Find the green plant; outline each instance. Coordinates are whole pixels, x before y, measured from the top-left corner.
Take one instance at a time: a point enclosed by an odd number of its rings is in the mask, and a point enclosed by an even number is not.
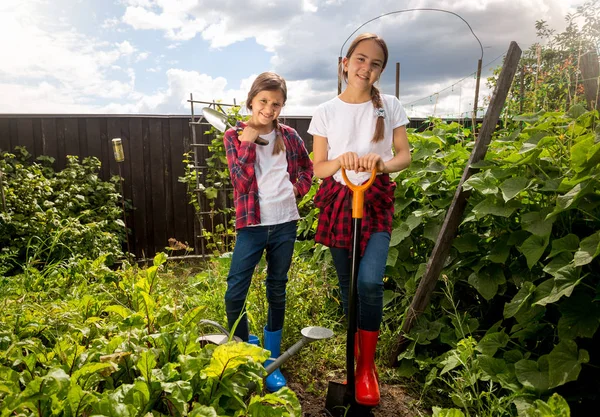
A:
[[[3,308],[0,313],[0,415],[125,416],[143,416],[149,413],[165,415],[301,416],[300,405],[294,393],[286,388],[273,394],[259,395],[249,391],[248,386],[251,382],[261,388],[265,371],[262,364],[268,357],[268,352],[256,346],[243,343],[201,346],[197,341],[199,321],[205,310],[203,306],[195,305],[192,297],[200,292],[195,287],[183,288],[161,272],[167,256],[159,253],[150,267],[143,269],[128,265],[117,271],[109,271],[102,261],[83,261],[48,276],[49,287],[36,293],[24,290],[20,276],[10,280],[2,298]]]
[[[184,177],[180,177],[179,181],[188,184],[188,194],[190,198],[190,202],[194,207],[199,222],[204,225],[202,229],[202,235],[206,242],[206,247],[213,255],[218,256],[233,249],[235,242],[235,210],[231,202],[232,192],[223,138],[224,132],[219,132],[216,128],[212,127],[204,133],[212,137],[208,150],[211,154],[205,160],[206,170],[198,181],[199,172],[194,166],[193,152],[185,153],[183,161],[186,167]],[[229,125],[235,125],[237,121],[246,120],[240,113],[241,106],[233,106],[228,109],[227,115]],[[208,216],[207,220],[204,215]]]
[[[550,112],[523,115],[507,120],[506,127],[497,131],[485,160],[475,167],[480,170],[463,185],[471,194],[464,217],[443,272],[454,288],[453,296],[459,308],[454,317],[448,317],[452,304],[439,291],[434,294],[429,307],[409,335],[413,343],[400,357],[399,375],[419,375],[424,383],[431,383],[440,376],[434,374],[435,358],[456,351],[467,335],[472,337],[480,354],[476,363],[465,362],[462,369],[475,369],[477,377],[492,380],[497,397],[518,398],[529,403],[551,392],[558,392],[571,402],[598,396],[588,389],[598,383],[593,369],[600,359],[592,353],[598,351],[596,332],[600,326],[599,291],[600,211],[600,145],[597,140],[597,114],[575,105],[568,113]],[[454,145],[429,131],[422,134],[410,133],[414,164],[395,178],[399,186],[396,207],[398,215],[392,237],[387,273],[386,328],[395,329],[401,326],[402,316],[416,289],[443,218],[468,157],[470,144],[454,140]]]
[[[35,163],[28,163],[31,155],[23,148],[16,147],[14,154],[5,152],[0,155],[0,165],[5,174],[5,194],[7,211],[0,213],[0,246],[2,250],[0,270],[7,274],[43,269],[45,265],[54,265],[84,256],[96,258],[106,253],[108,263],[123,255],[121,247],[125,232],[117,189],[118,179],[114,178],[107,182],[99,178],[100,161],[95,158],[86,158],[80,162],[77,157],[68,156],[66,168],[56,173],[52,167],[53,158],[39,157]]]

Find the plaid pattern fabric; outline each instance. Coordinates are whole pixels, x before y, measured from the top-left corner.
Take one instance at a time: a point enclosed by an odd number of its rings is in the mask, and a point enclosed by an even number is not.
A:
[[[249,142],[240,142],[235,127],[226,131],[223,137],[231,180],[234,190],[234,203],[236,211],[236,230],[247,226],[261,224],[258,189],[254,166],[256,161],[256,144]],[[302,140],[295,130],[287,125],[279,124],[279,130],[278,134],[282,135],[286,150],[286,157],[288,165],[287,170],[291,181],[296,187],[300,196],[305,195],[311,187],[313,171],[312,163]],[[237,122],[236,127],[245,127],[245,123]]]
[[[315,204],[320,210],[318,225],[314,241],[329,247],[352,249],[352,192],[348,187],[336,181],[331,177],[326,177],[315,196]],[[392,228],[392,219],[394,211],[394,191],[396,186],[395,182],[391,182],[388,174],[377,175],[373,184],[365,193],[364,199],[365,203],[361,228],[361,257],[364,252],[368,241],[372,233],[386,231],[391,234]]]

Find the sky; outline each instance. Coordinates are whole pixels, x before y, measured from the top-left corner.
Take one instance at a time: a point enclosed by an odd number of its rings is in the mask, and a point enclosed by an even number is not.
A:
[[[0,0],[0,113],[37,114],[190,114],[189,97],[203,101],[244,102],[253,79],[263,71],[275,71],[286,79],[289,97],[281,116],[311,116],[316,106],[337,95],[337,62],[341,49],[344,55],[353,37],[363,32],[376,33],[385,39],[391,56],[380,83],[381,92],[395,95],[396,63],[400,63],[400,99],[410,117],[468,117],[473,107],[477,64],[483,53],[483,70],[478,100],[480,104],[491,94],[484,81],[495,67],[500,66],[511,41],[516,41],[524,51],[536,42],[535,22],[542,19],[558,31],[564,30],[566,14],[583,2],[578,0],[377,0]],[[401,12],[408,9],[440,9]]]

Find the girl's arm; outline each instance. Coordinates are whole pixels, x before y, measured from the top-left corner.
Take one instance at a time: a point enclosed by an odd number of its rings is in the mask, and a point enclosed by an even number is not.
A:
[[[255,177],[254,164],[256,160],[256,146],[253,142],[247,141],[243,141],[239,143],[239,148],[236,148],[237,135],[233,129],[226,131],[224,138],[224,142],[231,181],[234,188],[239,194],[247,194]]]
[[[382,172],[387,173],[391,173],[400,171],[406,168],[410,165],[411,161],[410,149],[406,130],[406,126],[399,126],[393,130],[393,143],[395,152],[395,156],[390,160],[385,163]]]

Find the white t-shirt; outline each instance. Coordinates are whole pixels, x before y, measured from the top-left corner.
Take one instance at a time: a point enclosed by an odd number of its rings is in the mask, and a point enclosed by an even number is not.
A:
[[[375,143],[371,141],[376,128],[377,116],[372,101],[358,104],[347,103],[336,97],[318,106],[313,116],[308,130],[308,134],[321,136],[327,138],[328,144],[328,159],[331,160],[346,152],[353,151],[360,157],[369,153],[378,153],[385,163],[393,158],[392,148],[393,144],[393,129],[408,124],[409,120],[401,103],[395,96],[381,94],[383,106],[385,112],[384,123],[384,137],[382,141]],[[370,176],[371,172],[363,172],[347,171],[346,173],[350,181],[356,184],[360,184],[366,181]],[[334,180],[344,184],[340,169],[334,175]]]
[[[287,169],[288,165],[285,151],[281,152],[277,155],[273,155],[274,144],[276,137],[276,133],[274,129],[268,134],[259,136],[269,141],[268,145],[262,146],[258,144],[256,147],[255,175],[257,180],[261,223],[260,226],[280,224],[300,219],[292,184]]]

